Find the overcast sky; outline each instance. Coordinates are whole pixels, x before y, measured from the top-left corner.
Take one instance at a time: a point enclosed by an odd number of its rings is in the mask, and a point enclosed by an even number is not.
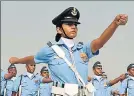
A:
[[[99,37],[104,30],[112,22],[116,15],[121,14],[127,14],[129,19],[128,18],[128,23],[124,26],[119,26],[119,27],[116,31],[116,32],[106,45],[100,50],[100,54],[97,56],[92,58],[89,62],[89,75],[92,75],[92,65],[98,60],[102,63],[103,67],[103,69],[106,73],[108,75],[109,79],[115,78],[116,77],[122,73],[126,72],[126,68],[130,63],[134,62],[134,37],[133,39],[134,34],[133,30],[134,26],[133,21],[134,23],[134,2],[132,1],[76,1],[2,1],[1,4],[1,40],[1,68],[6,71],[9,65],[8,59],[13,56],[22,57],[36,54],[49,40],[53,41],[56,33],[55,27],[52,23],[52,19],[59,14],[64,10],[67,8],[72,6],[77,8],[80,12],[80,19],[81,25],[78,26],[79,29],[77,37],[75,40],[78,42],[80,41],[85,42],[91,41],[96,38]],[[25,66],[26,65],[16,65],[18,70],[18,74],[24,73],[26,71]],[[40,64],[42,65],[37,65],[36,73],[37,72],[41,71],[39,70],[46,64]]]

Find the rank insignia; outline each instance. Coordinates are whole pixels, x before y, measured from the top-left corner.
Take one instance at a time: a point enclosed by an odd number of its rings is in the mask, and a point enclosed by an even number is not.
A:
[[[107,85],[106,81],[104,84],[104,87],[108,86]]]
[[[80,56],[81,58],[84,62],[87,61],[88,57],[87,57],[86,53],[80,53]]]

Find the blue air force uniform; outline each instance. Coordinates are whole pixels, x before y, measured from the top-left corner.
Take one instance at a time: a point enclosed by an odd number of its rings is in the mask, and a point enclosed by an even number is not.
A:
[[[13,87],[14,81],[16,78],[17,77],[13,77],[10,79],[5,79],[4,75],[5,77],[5,73],[6,75],[7,73],[1,70],[1,82],[0,86],[1,90],[1,96],[4,96],[4,94],[7,96],[11,96],[12,94]],[[8,69],[11,68],[16,68],[14,64],[13,64],[9,66]],[[4,89],[6,89],[6,93],[4,93]]]
[[[30,79],[29,76],[26,74],[24,74],[20,76],[15,80],[13,90],[14,92],[18,92],[19,91],[19,87],[21,84],[21,88],[22,92],[21,90],[21,96],[37,96],[38,94],[39,86],[43,79],[44,78],[39,75],[40,74],[33,75]]]
[[[39,92],[39,96],[51,96],[51,91],[52,83],[41,83],[40,85]],[[46,67],[45,65],[41,70],[40,73],[45,72],[49,72],[47,68]],[[46,76],[46,78],[47,78],[47,77]]]
[[[127,75],[129,76],[124,80],[121,82],[119,90],[119,94],[123,94],[127,93],[128,95],[129,96],[134,96],[134,76]],[[133,63],[131,64],[127,67],[127,71],[128,71],[133,68],[134,70],[134,64]]]
[[[65,61],[57,56],[57,54],[53,51],[51,47],[46,46],[43,48],[35,55],[34,59],[37,64],[40,63],[47,63],[49,68],[49,71],[51,75],[51,78],[53,81],[57,81],[61,83],[69,83],[78,84],[78,82],[73,71],[69,68]],[[75,65],[77,70],[83,79],[86,84],[87,84],[88,80],[87,82],[88,72],[88,63],[89,59],[95,55],[99,54],[98,53],[98,50],[94,55],[91,51],[90,42],[86,44],[81,44],[81,43],[74,45],[73,49],[72,47],[72,52],[74,57]],[[62,51],[63,49],[65,53],[68,60],[73,63],[72,60],[72,58],[70,56],[69,50],[62,40],[60,40],[60,41],[56,43],[61,49],[62,47]],[[86,57],[82,57],[82,54],[86,55],[84,56]],[[82,59],[83,58],[85,59]]]

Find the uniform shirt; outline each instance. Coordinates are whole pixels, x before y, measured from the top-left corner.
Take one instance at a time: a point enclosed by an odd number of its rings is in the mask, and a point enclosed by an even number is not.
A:
[[[39,93],[40,95],[38,96],[51,96],[51,89],[52,83],[41,83],[40,86]]]
[[[13,84],[15,79],[15,77],[12,78],[7,80],[4,78],[5,73],[6,74],[3,70],[1,73],[1,82],[0,86],[1,90],[1,95],[4,95],[4,90],[6,87],[6,96],[11,96],[13,88]]]
[[[1,90],[1,95],[4,95],[5,81],[6,81],[4,77],[6,73],[5,72],[1,70],[1,82],[0,86]]]
[[[20,76],[14,81],[14,85],[13,90],[14,92],[18,92],[20,83],[21,80],[21,96],[37,96],[38,92],[39,86],[43,79],[44,78],[39,75],[40,74],[32,75],[32,76],[30,79],[29,76],[26,74],[28,73],[24,74]]]
[[[93,84],[96,90],[95,91],[94,96],[111,96],[112,92],[112,88],[109,84],[109,81],[105,78],[101,77],[99,81],[97,77],[96,79],[95,75],[92,80],[92,84]]]
[[[73,71],[69,68],[65,61],[57,56],[57,54],[53,51],[51,47],[46,46],[43,48],[35,55],[34,60],[37,63],[35,64],[42,63],[47,63],[49,68],[49,73],[50,71],[51,78],[53,81],[57,81],[61,83],[69,83],[78,84],[78,82]],[[88,75],[88,63],[89,59],[95,55],[98,55],[99,53],[99,51],[97,51],[97,52],[93,54],[91,51],[91,49],[90,42],[86,44],[82,44],[80,43],[76,44],[72,47],[72,51],[73,57],[72,59],[68,48],[64,43],[61,38],[59,41],[59,42],[55,43],[65,52],[66,56],[66,58],[73,64],[74,64],[77,70],[83,79],[86,84],[88,83],[87,79]]]
[[[14,77],[8,80],[7,81],[6,87],[7,91],[6,92],[6,96],[11,96],[13,89],[13,85],[16,78]]]
[[[119,94],[125,94],[125,93],[127,90],[128,87],[128,96],[134,96],[134,79],[129,76],[129,77],[122,81],[121,86],[120,84]]]

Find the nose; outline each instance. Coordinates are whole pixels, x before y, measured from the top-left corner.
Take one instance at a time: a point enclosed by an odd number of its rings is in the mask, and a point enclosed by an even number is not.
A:
[[[70,26],[74,29],[77,27],[75,26],[77,25],[73,24]]]

